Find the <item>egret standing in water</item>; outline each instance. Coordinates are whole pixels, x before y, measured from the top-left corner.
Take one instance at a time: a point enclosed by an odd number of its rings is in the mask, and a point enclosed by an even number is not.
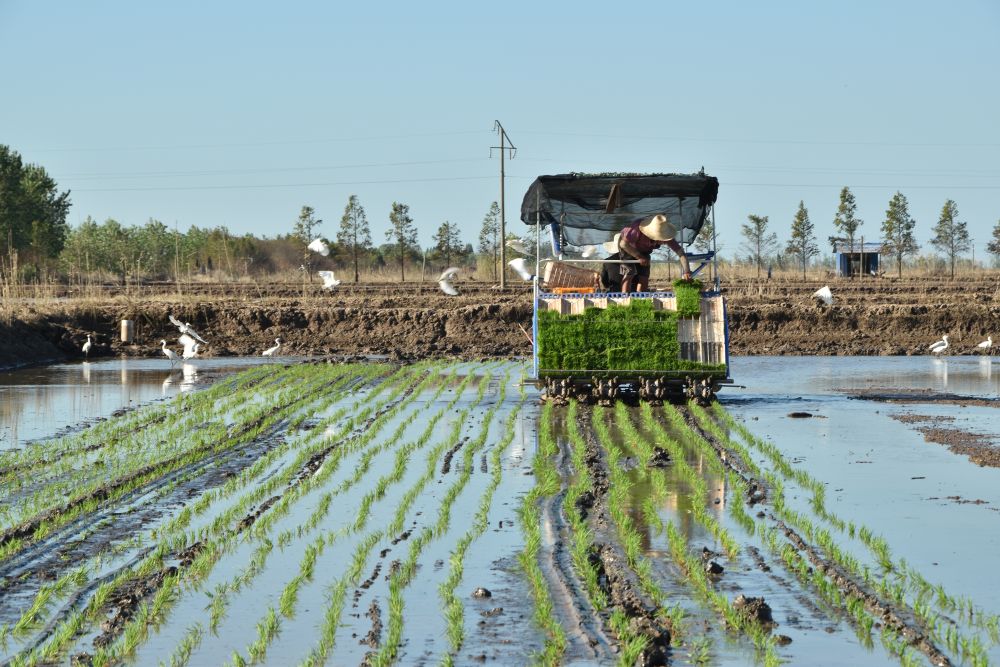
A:
[[[83,354],[84,352],[85,357],[89,357],[89,351],[92,346],[91,336],[88,333],[87,337],[87,341],[83,344],[82,349]]]
[[[949,347],[948,339],[948,335],[943,335],[942,340],[936,342],[931,345],[928,349],[935,355],[939,355],[945,350]]]
[[[262,356],[266,356],[270,357],[277,353],[281,346],[280,337],[275,339],[275,345],[269,348],[262,352]]]
[[[164,354],[170,361],[172,368],[178,359],[178,355],[172,350],[166,347],[166,341],[161,339],[161,348]]]

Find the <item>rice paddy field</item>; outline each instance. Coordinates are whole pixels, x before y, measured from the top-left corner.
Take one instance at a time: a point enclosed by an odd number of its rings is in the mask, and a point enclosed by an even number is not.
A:
[[[712,404],[544,405],[520,361],[387,363],[281,359],[274,363],[227,363],[187,377],[135,362],[128,391],[73,392],[71,416],[43,420],[56,409],[42,398],[73,383],[12,374],[0,386],[5,421],[19,420],[0,448],[0,664],[5,665],[593,665],[883,665],[984,665],[1000,663],[997,470],[950,446],[972,432],[990,441],[1000,430],[991,398],[998,388],[980,360],[886,359],[874,370],[858,359],[734,359],[734,376],[748,383]],[[118,360],[93,364],[88,377],[115,387]],[[52,374],[75,372],[80,365],[64,365]]]

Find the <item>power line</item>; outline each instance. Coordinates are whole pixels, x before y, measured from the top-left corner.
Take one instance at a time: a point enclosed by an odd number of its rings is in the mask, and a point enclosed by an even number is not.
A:
[[[131,192],[154,191],[221,190],[248,189],[270,189],[294,187],[321,187],[334,186],[430,182],[445,182],[492,179],[494,176],[461,176],[454,177],[382,180],[352,181],[330,182],[314,182],[270,184],[236,185],[186,186],[159,186],[120,188],[85,188],[73,189],[73,192]]]
[[[187,171],[126,172],[63,174],[64,178],[91,179],[115,179],[134,178],[150,176],[195,176],[281,172],[319,171],[345,169],[427,165],[453,163],[481,162],[481,159],[445,159],[441,160],[414,161],[379,163],[368,163],[322,166],[294,167],[274,167],[250,169],[230,169]]]
[[[614,134],[574,133],[570,132],[534,131],[524,131],[528,134],[591,138],[603,138],[619,140],[628,139],[647,141],[664,141],[698,143],[749,144],[806,145],[857,146],[914,147],[977,148],[1000,147],[1000,143],[987,143],[983,142],[971,143],[917,142],[888,142],[791,140],[759,139],[703,138]]]
[[[181,144],[150,146],[81,147],[45,148],[24,149],[33,152],[101,152],[163,150],[184,150],[214,148],[230,148],[328,143],[389,140],[394,141],[402,139],[435,137],[471,134],[481,134],[483,130],[462,130],[456,131],[394,135],[343,137],[313,139],[287,140],[264,142],[243,142],[208,144]]]

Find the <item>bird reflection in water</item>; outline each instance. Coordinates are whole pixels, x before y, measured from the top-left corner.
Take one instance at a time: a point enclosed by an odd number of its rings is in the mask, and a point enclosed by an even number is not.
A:
[[[195,387],[198,377],[197,366],[191,363],[184,363],[181,370],[182,374],[182,379],[179,387],[182,392],[191,390]]]
[[[991,375],[992,363],[990,357],[984,356],[979,359],[979,373],[981,377],[988,380],[991,379]]]
[[[934,377],[940,380],[942,389],[946,389],[948,385],[948,362],[946,359],[934,358],[933,371]]]
[[[82,370],[83,381],[88,384],[91,382],[91,365],[88,361],[84,361],[81,368]]]

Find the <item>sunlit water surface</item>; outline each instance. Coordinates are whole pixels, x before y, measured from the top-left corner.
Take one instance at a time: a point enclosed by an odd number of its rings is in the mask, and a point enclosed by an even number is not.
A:
[[[966,596],[990,613],[1000,613],[1000,568],[995,567],[1000,546],[1000,469],[979,466],[939,444],[928,442],[913,426],[891,418],[901,414],[955,418],[941,425],[986,435],[1000,445],[1000,408],[924,403],[898,404],[848,398],[860,390],[926,390],[993,399],[1000,393],[1000,362],[987,357],[746,357],[732,359],[732,377],[746,389],[728,388],[720,392],[723,405],[757,435],[775,443],[793,463],[827,485],[827,507],[843,519],[867,526],[887,540],[895,558],[903,558],[934,584],[943,584],[950,594]],[[790,418],[792,411],[812,413],[816,418]],[[990,651],[991,660],[1000,660],[1000,652],[995,646]]]
[[[263,363],[285,364],[292,359],[251,357],[236,358],[200,359],[195,362],[171,365],[164,359],[119,359],[70,363],[0,372],[0,448],[19,447],[31,441],[53,436],[71,428],[77,428],[107,417],[118,410],[173,397],[182,392],[206,387],[220,377]]]

